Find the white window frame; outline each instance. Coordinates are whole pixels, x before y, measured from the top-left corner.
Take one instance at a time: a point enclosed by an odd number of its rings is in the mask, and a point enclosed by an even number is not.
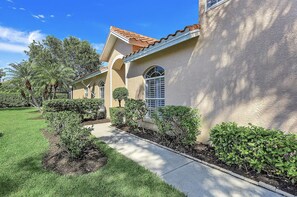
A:
[[[87,98],[88,98],[88,90],[89,90],[86,86],[84,89],[84,97]]]
[[[148,108],[148,112],[146,116],[146,119],[150,120],[152,114],[151,113],[155,110],[160,107],[162,107],[166,105],[165,91],[165,69],[163,67],[159,66],[154,66],[147,70],[144,75],[145,88],[144,95],[145,101]],[[148,81],[156,80],[157,79],[163,79],[164,81],[164,98],[147,98],[147,88]],[[164,75],[155,77],[147,78],[147,76],[146,76],[149,71],[151,71],[151,69],[155,69],[157,67],[161,67],[164,71]],[[162,100],[164,101],[164,105],[159,105],[159,103],[157,102],[154,110],[150,110],[149,106],[148,105],[148,100],[152,100],[156,101],[158,100]],[[155,87],[155,91],[157,90]]]
[[[227,1],[228,0],[221,0],[213,5],[209,7],[208,6],[207,1],[209,0],[205,0],[205,8],[206,12],[210,10],[215,8],[215,7],[219,6]]]

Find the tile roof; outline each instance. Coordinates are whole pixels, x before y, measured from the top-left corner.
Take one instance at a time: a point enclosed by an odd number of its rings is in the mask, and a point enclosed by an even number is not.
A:
[[[112,32],[113,32],[117,33],[126,38],[130,40],[131,39],[137,41],[139,41],[145,43],[146,46],[154,43],[159,40],[150,37],[139,34],[129,31],[125,30],[112,26],[110,28],[111,33]]]
[[[161,38],[161,39],[154,42],[153,42],[147,46],[142,48],[140,48],[140,49],[125,56],[124,59],[140,52],[144,50],[145,49],[155,46],[163,42],[164,41],[165,41],[172,37],[175,37],[177,34],[186,32],[187,31],[192,31],[198,29],[200,29],[200,24],[193,24],[195,25],[190,25],[186,26],[182,29],[181,30],[177,30],[174,34],[170,34],[165,37]]]

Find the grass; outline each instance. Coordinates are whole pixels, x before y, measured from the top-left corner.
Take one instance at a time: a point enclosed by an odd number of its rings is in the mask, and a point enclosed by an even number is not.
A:
[[[49,144],[40,130],[45,127],[45,121],[37,118],[40,114],[33,109],[27,108],[18,109],[0,110],[0,148],[0,196],[130,196],[128,197],[137,196],[183,196],[183,194],[163,182],[160,178],[146,170],[132,161],[126,158],[99,141],[98,144],[108,157],[108,164],[96,172],[80,176],[61,176],[55,173],[47,171],[43,168],[41,163],[43,155],[47,152]]]

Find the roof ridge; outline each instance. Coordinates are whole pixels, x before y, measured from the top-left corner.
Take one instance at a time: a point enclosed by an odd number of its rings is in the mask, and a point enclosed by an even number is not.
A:
[[[131,31],[123,29],[113,26],[111,26],[109,30],[120,34],[125,37],[130,38],[128,39],[132,38],[139,41],[146,42],[150,44],[153,44],[151,43],[155,42],[159,40],[148,36]],[[126,35],[129,34],[131,35]]]

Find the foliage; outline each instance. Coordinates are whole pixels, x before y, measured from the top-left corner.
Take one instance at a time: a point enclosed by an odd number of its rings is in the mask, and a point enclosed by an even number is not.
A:
[[[190,146],[196,142],[196,138],[199,133],[199,129],[201,122],[201,118],[197,110],[186,106],[166,106],[158,109],[158,112],[153,114],[153,119],[158,128],[158,135],[167,143],[175,145]]]
[[[20,91],[19,92],[19,87],[11,81],[6,81],[1,83],[0,84],[0,92],[5,93],[19,93]]]
[[[44,102],[43,110],[45,113],[50,112],[71,111],[80,114],[80,115],[84,120],[89,119],[94,119],[101,118],[99,110],[100,108],[103,104],[103,99],[54,99],[56,100],[52,100]]]
[[[81,123],[81,119],[79,115],[79,114],[69,111],[62,111],[60,112],[46,112],[44,116],[46,120],[48,128],[47,130],[53,132],[57,134],[60,134],[63,129],[64,129],[66,124],[74,125],[79,124]]]
[[[79,159],[83,157],[85,152],[89,147],[93,145],[93,141],[91,137],[91,134],[92,128],[83,128],[80,124],[74,123],[71,119],[67,118],[65,126],[60,134],[60,142],[62,147],[64,147],[70,155],[72,158]]]
[[[100,56],[88,41],[82,40],[71,36],[62,40],[59,39],[53,36],[47,36],[46,39],[41,42],[34,42],[29,45],[29,50],[25,52],[29,57],[29,61],[33,62],[39,66],[46,65],[53,65],[55,64],[62,65],[75,71],[75,75],[73,79],[75,79],[88,73],[98,70],[101,64],[100,60]]]
[[[112,196],[146,196],[171,197],[184,196],[183,194],[167,184],[154,174],[150,172],[131,160],[120,154],[115,150],[97,140],[96,145],[108,158],[108,164],[95,173],[91,173],[80,176],[64,176],[45,170],[42,165],[43,158],[49,147],[48,141],[40,130],[46,126],[43,119],[34,119],[41,115],[34,109],[21,109],[19,110],[11,109],[0,110],[0,129],[4,134],[0,141],[0,148],[1,152],[0,161],[0,196],[58,196],[71,196],[75,197],[86,196]]]
[[[29,105],[28,100],[24,99],[20,94],[14,93],[1,93],[0,91],[0,108],[15,107],[24,107]]]
[[[143,120],[148,111],[145,103],[143,100],[127,99],[125,103],[125,110],[126,124],[134,129],[137,129],[139,121]]]
[[[211,130],[210,139],[212,144],[219,159],[225,162],[229,165],[237,165],[242,168],[243,167],[247,169],[249,168],[259,172],[263,171],[277,175],[289,177],[293,182],[297,182],[297,135],[291,134],[285,134],[278,130],[271,130],[249,124],[249,126],[239,126],[235,123],[223,123],[218,125],[217,125]]]
[[[2,82],[2,78],[6,76],[6,74],[4,70],[5,69],[0,68],[0,84]]]
[[[110,109],[110,116],[112,125],[119,127],[124,125],[125,109],[126,108],[113,107],[111,108]]]
[[[121,107],[121,102],[122,100],[126,100],[128,96],[128,92],[127,88],[123,87],[118,87],[120,88],[116,88],[113,92],[113,99],[117,100],[119,103],[119,107]]]

